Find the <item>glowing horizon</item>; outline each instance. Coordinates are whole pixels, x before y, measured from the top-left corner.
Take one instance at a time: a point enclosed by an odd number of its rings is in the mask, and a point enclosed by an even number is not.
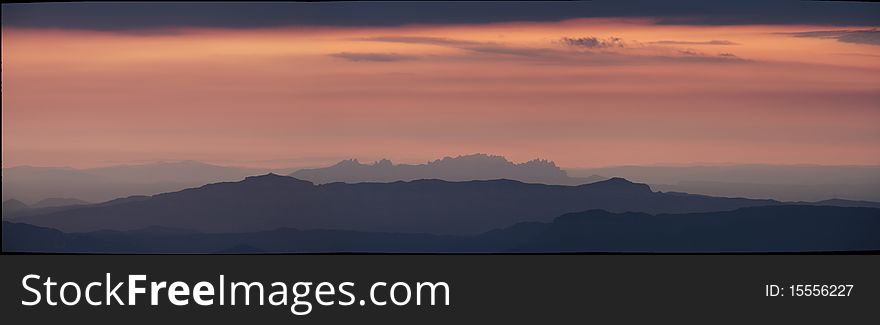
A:
[[[880,45],[841,37],[854,32],[876,33],[876,26],[782,25],[701,26],[660,24],[650,19],[592,18],[545,22],[347,27],[193,28],[93,31],[78,29],[2,27],[3,167],[22,165],[88,167],[137,162],[191,160],[251,167],[292,167],[331,164],[346,158],[414,163],[478,152],[505,156],[516,163],[542,157],[566,168],[696,163],[765,164],[880,165]]]

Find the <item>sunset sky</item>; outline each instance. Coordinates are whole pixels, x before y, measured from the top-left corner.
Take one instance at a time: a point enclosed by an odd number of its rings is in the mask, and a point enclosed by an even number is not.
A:
[[[618,165],[723,163],[816,164],[880,164],[880,5],[836,3],[829,13],[833,19],[794,18],[802,3],[774,23],[772,13],[743,21],[688,11],[682,16],[668,10],[624,15],[598,4],[582,4],[560,16],[546,6],[533,18],[525,7],[495,17],[474,9],[471,21],[438,9],[436,17],[424,12],[427,8],[404,4],[399,12],[382,12],[381,23],[359,20],[347,25],[344,14],[356,8],[366,15],[394,4],[279,4],[278,13],[269,4],[246,20],[208,4],[199,9],[210,14],[165,14],[162,3],[143,13],[116,6],[71,3],[3,5],[2,48],[2,167],[26,165],[88,167],[169,160],[194,160],[238,166],[291,167],[322,165],[353,157],[365,161],[383,158],[410,163],[479,152],[501,155],[518,162],[538,158],[551,159],[564,168]],[[320,12],[299,20],[299,9]],[[436,19],[394,21],[395,17],[425,17]],[[804,8],[809,14],[823,8]]]

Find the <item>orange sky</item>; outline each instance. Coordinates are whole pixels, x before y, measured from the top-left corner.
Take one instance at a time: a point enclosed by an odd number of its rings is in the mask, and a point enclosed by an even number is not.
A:
[[[550,23],[519,23],[371,28],[316,27],[257,29],[184,29],[111,32],[9,28],[2,29],[2,158],[4,167],[23,165],[84,167],[165,160],[194,160],[243,166],[290,167],[322,165],[349,158],[421,162],[441,157],[479,152],[503,155],[515,161],[546,157],[565,167],[674,163],[880,164],[880,46],[842,42],[832,38],[796,37],[785,33],[867,29],[871,26],[688,26],[656,25],[648,20],[587,19]],[[590,36],[603,45],[588,47]]]

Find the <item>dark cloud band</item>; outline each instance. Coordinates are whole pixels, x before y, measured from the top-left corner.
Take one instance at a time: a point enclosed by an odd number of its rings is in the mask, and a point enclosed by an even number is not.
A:
[[[880,45],[880,30],[874,29],[869,30],[846,30],[824,31],[812,31],[788,33],[783,34],[796,37],[825,38],[828,39],[834,39],[841,42],[849,43],[875,45]]]
[[[652,17],[662,24],[722,25],[727,24],[811,24],[880,26],[880,5],[869,3],[809,1],[764,1],[746,0],[726,2],[710,1],[661,1],[631,0],[625,1],[517,2],[430,2],[426,3],[394,2],[260,3],[57,3],[2,4],[2,25],[41,28],[64,28],[111,31],[156,28],[195,27],[250,28],[307,25],[334,26],[396,26],[410,24],[460,24],[529,21],[537,22],[599,17]]]

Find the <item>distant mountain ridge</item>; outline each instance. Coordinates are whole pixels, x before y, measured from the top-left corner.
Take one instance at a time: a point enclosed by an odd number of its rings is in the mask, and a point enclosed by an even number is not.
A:
[[[825,166],[819,165],[776,165],[742,164],[737,165],[641,166],[625,166],[567,169],[568,174],[573,176],[602,175],[611,175],[649,184],[656,190],[684,192],[729,197],[770,198],[783,201],[817,201],[835,198],[842,198],[850,200],[880,201],[880,165]]]
[[[62,167],[38,167],[22,166],[2,169],[2,201],[13,199],[22,201],[34,207],[41,207],[36,202],[53,198],[65,198],[93,202],[100,202],[137,195],[150,195],[181,190],[213,183],[239,180],[245,177],[277,171],[269,169],[220,166],[196,161],[175,161],[81,169]],[[395,165],[385,159],[370,165],[361,164],[354,160],[345,160],[331,167],[299,170],[291,175],[320,184],[338,181],[355,182],[384,182],[400,180],[441,179],[456,181],[500,179],[511,179],[534,183],[575,185],[603,180],[603,177],[569,177],[551,161],[537,160],[519,164],[511,163],[502,157],[479,154],[440,159],[424,165]],[[51,204],[57,207],[64,204]]]
[[[718,211],[753,206],[778,205],[779,201],[713,197],[653,192],[648,185],[635,183],[619,178],[576,186],[533,184],[510,180],[497,180],[454,182],[439,180],[402,181],[387,183],[334,183],[318,185],[291,177],[268,174],[248,177],[244,181],[219,183],[112,204],[95,205],[12,219],[16,221],[55,228],[65,231],[128,230],[154,226],[190,229],[206,232],[242,232],[268,230],[284,227],[303,229],[329,229],[413,233],[456,234],[472,234],[525,221],[544,221],[567,212],[600,209],[616,212],[680,213]]]
[[[310,169],[302,169],[290,174],[290,176],[320,184],[339,182],[351,183],[409,181],[423,179],[437,179],[449,181],[460,181],[506,179],[515,180],[527,183],[536,183],[556,185],[579,185],[604,180],[605,178],[595,175],[588,177],[571,177],[553,162],[548,160],[536,159],[521,163],[513,163],[502,156],[482,154],[473,154],[454,157],[447,157],[422,164],[395,164],[386,158],[371,164],[363,164],[356,159],[344,160],[330,167]]]
[[[59,207],[79,205],[87,205],[92,203],[85,201],[73,198],[48,198],[40,201],[30,206],[32,208],[44,208]]]
[[[2,202],[2,212],[4,217],[10,214],[18,213],[18,212],[26,210],[30,208],[28,205],[18,200],[13,199],[9,199]]]
[[[523,163],[513,163],[501,156],[475,154],[440,159],[423,164],[395,164],[387,159],[364,165],[353,158],[325,168],[302,169],[292,173],[290,168],[276,170],[222,166],[194,161],[176,161],[82,169],[62,167],[22,167],[2,168],[2,200],[16,199],[33,207],[39,201],[49,198],[69,198],[92,202],[100,202],[137,195],[150,195],[180,190],[212,183],[239,180],[245,177],[273,172],[289,175],[321,184],[333,182],[391,182],[399,180],[440,179],[452,181],[510,179],[531,183],[574,185],[596,182],[613,176],[651,185],[652,189],[725,197],[767,198],[782,201],[818,201],[836,198],[880,202],[880,166],[739,165],[725,166],[630,166],[562,170],[551,161],[537,159]]]
[[[35,202],[51,198],[69,198],[92,202],[101,202],[134,195],[149,195],[180,190],[217,182],[239,180],[247,176],[262,174],[269,171],[264,169],[258,169],[220,166],[193,161],[180,161],[178,162],[163,162],[134,165],[123,165],[97,168],[77,169],[62,167],[35,167],[23,166],[2,169],[2,191],[4,200],[12,198],[39,206]]]
[[[70,209],[78,207],[88,206],[92,205],[91,203],[77,199],[65,198],[47,198],[32,205],[28,205],[20,201],[13,199],[3,201],[2,208],[2,219],[21,217],[29,215],[42,214]]]
[[[611,213],[600,209],[566,214],[545,222],[524,222],[470,236],[462,236],[333,230],[303,230],[284,228],[255,232],[210,234],[178,229],[155,227],[126,231],[102,231],[79,233],[65,233],[57,230],[20,223],[3,222],[2,245],[4,252],[154,253],[267,253],[290,252],[384,252],[389,253],[464,252],[687,252],[803,252],[880,250],[880,209],[792,205],[741,208],[732,211],[679,214]]]

